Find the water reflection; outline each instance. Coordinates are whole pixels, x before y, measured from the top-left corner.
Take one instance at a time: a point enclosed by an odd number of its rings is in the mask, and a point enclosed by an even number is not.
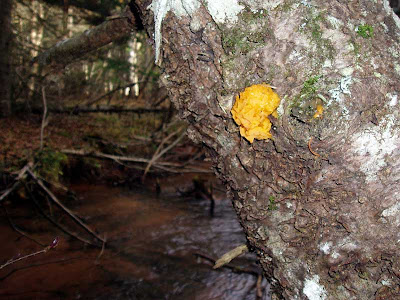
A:
[[[9,299],[177,299],[256,299],[256,285],[257,277],[253,275],[235,273],[228,269],[212,270],[209,261],[200,258],[194,254],[202,254],[216,259],[224,253],[245,242],[245,237],[228,200],[216,202],[214,218],[209,216],[209,202],[187,198],[158,198],[153,195],[102,186],[92,186],[78,185],[73,188],[82,198],[74,208],[82,216],[88,216],[85,221],[106,236],[109,243],[99,257],[99,250],[90,248],[82,249],[81,244],[64,238],[60,242],[61,246],[55,251],[25,264],[63,260],[64,262],[44,264],[20,270],[0,281],[0,296]],[[255,265],[255,257],[249,254],[233,261],[240,266],[259,271]],[[270,299],[267,295],[267,283],[263,280],[264,291],[262,299]],[[19,249],[26,247],[27,241],[20,241],[15,247]],[[12,251],[1,254],[2,262]],[[18,268],[22,265],[14,265],[9,268]],[[49,238],[55,234],[48,232]],[[11,230],[5,226],[1,226],[6,230]],[[42,239],[47,235],[43,232]]]

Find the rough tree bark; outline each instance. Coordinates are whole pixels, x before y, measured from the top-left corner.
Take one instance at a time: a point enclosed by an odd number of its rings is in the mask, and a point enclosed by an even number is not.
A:
[[[258,254],[263,267],[280,298],[289,299],[400,299],[400,195],[398,185],[400,178],[400,122],[398,97],[400,92],[400,20],[393,13],[387,0],[333,1],[312,0],[228,1],[196,1],[136,0],[145,28],[154,36],[157,59],[163,70],[163,80],[182,117],[190,123],[189,137],[207,146],[218,174],[227,184],[236,210],[251,245]],[[256,141],[251,144],[241,137],[230,113],[234,97],[247,86],[263,82],[275,86],[282,100],[278,119],[273,119],[273,140]],[[317,105],[325,107],[322,117],[313,118]]]
[[[400,122],[398,97],[400,92],[400,19],[392,13],[387,0],[327,1],[315,0],[212,0],[136,0],[130,4],[139,10],[146,30],[154,37],[157,61],[163,69],[163,80],[182,117],[190,123],[189,136],[207,147],[214,162],[216,172],[227,184],[233,203],[251,246],[258,254],[265,273],[275,287],[276,297],[284,299],[400,299],[400,193],[398,189],[400,178]],[[247,86],[264,82],[273,86],[282,99],[278,119],[272,118],[272,139],[250,143],[241,136],[230,112],[235,96]],[[317,119],[313,117],[319,105],[325,109]]]
[[[11,92],[10,59],[11,39],[12,35],[11,24],[11,20],[12,0],[5,0],[1,2],[0,9],[0,25],[1,29],[0,36],[0,117],[7,116],[11,114]]]

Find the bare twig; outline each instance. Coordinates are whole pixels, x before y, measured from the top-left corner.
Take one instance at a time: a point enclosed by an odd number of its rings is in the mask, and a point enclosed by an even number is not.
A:
[[[259,274],[257,279],[256,288],[256,299],[258,300],[262,299],[263,294],[262,285],[262,278],[263,280],[262,274]]]
[[[31,264],[26,266],[15,268],[11,270],[5,275],[1,277],[0,276],[0,281],[1,281],[7,278],[13,274],[19,271],[24,270],[30,268],[46,265],[53,264],[58,264],[63,263],[74,260],[84,260],[88,258],[76,257],[71,257],[73,258],[59,259],[51,261],[44,262]]]
[[[96,259],[95,263],[97,264],[104,252],[105,248],[106,242],[103,242],[101,250],[99,254]],[[104,241],[106,241],[106,234],[104,237]]]
[[[37,178],[35,174],[29,169],[28,168],[28,172],[31,176],[44,191],[49,195],[50,199],[54,202],[63,210],[76,222],[81,226],[88,232],[98,239],[99,240],[104,243],[104,239],[99,236],[95,231],[90,228],[85,224],[70,210],[61,203],[57,198],[43,183],[39,178]]]
[[[165,148],[162,152],[161,150],[164,145],[166,142],[180,131],[183,130],[180,128],[167,136],[167,137],[163,139],[154,153],[152,158],[147,165],[143,175],[142,177],[142,181],[144,181],[145,178],[153,163],[159,158],[166,152],[165,149],[171,149],[171,145],[176,145],[176,142],[175,144],[173,143],[169,146],[170,148]],[[177,140],[181,141],[180,140],[183,136],[181,135]]]
[[[22,260],[35,256],[39,254],[45,253],[54,248],[58,245],[59,239],[60,238],[56,237],[51,244],[43,249],[27,255],[23,256],[18,256],[9,260],[0,266],[0,270],[6,267],[7,266]]]
[[[43,148],[43,140],[44,130],[47,124],[46,117],[47,119],[47,104],[45,91],[45,87],[43,84],[42,88],[42,92],[43,108],[43,113],[41,126],[40,141],[40,150],[44,149]]]

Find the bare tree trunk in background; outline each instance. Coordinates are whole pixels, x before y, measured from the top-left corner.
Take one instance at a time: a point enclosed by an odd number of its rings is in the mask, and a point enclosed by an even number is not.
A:
[[[10,54],[12,33],[11,26],[11,20],[12,0],[2,0],[0,6],[0,29],[1,27],[0,36],[0,117],[7,116],[11,114],[11,78],[10,73],[11,69],[10,62]]]
[[[277,296],[286,299],[400,299],[400,120],[398,99],[400,92],[400,20],[393,13],[387,0],[328,1],[316,0],[272,0],[268,1],[236,0],[184,1],[136,0],[146,30],[155,38],[156,57],[163,70],[163,80],[182,117],[190,123],[189,137],[207,146],[219,177],[226,182],[236,210],[249,242],[258,254],[265,273],[272,281]],[[272,140],[255,141],[251,144],[241,136],[230,112],[235,96],[247,86],[263,82],[275,87],[282,100],[278,119],[273,119]],[[319,104],[324,108],[322,118],[312,118]]]

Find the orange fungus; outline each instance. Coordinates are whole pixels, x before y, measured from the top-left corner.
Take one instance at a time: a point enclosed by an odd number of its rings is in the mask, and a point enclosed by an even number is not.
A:
[[[317,105],[316,109],[317,111],[313,116],[313,118],[322,118],[323,112],[324,109],[322,105],[318,104],[320,105]]]
[[[236,97],[236,101],[231,111],[232,114],[235,121],[240,127],[240,134],[244,137],[251,143],[253,143],[254,139],[268,139],[272,137],[270,131],[271,127],[271,123],[268,117],[270,115],[277,117],[277,112],[276,110],[280,103],[280,98],[271,88],[271,87],[265,84],[258,84],[248,87]]]

